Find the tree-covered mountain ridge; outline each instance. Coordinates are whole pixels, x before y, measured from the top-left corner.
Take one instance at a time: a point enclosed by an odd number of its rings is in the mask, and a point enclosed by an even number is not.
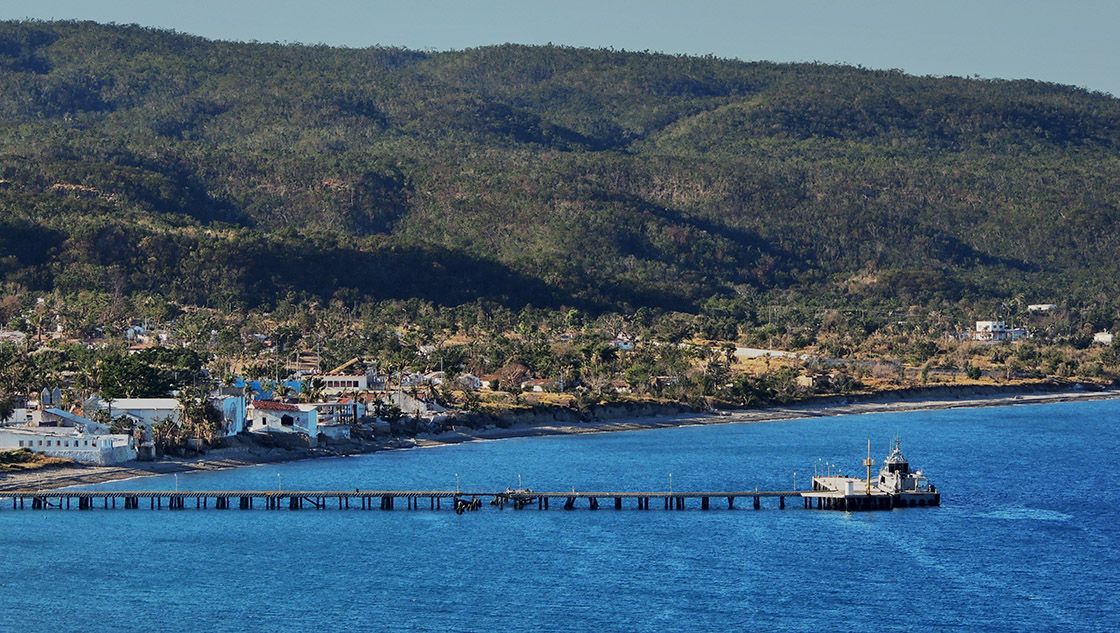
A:
[[[117,293],[158,293],[181,303],[266,306],[278,296],[367,299],[419,298],[450,305],[482,299],[516,305],[693,309],[712,296],[767,296],[777,300],[914,304],[985,301],[1026,293],[1075,302],[1116,295],[1119,244],[1114,227],[1120,212],[1120,101],[1108,95],[1042,82],[923,77],[825,64],[787,64],[544,46],[506,45],[450,52],[223,42],[147,28],[78,22],[0,22],[0,274],[9,292],[95,289]]]

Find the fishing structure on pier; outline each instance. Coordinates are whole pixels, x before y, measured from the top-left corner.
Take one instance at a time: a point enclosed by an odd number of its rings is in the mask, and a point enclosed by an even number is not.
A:
[[[170,491],[76,490],[0,491],[0,508],[43,510],[52,509],[139,509],[144,506],[151,510],[222,509],[232,508],[276,510],[329,509],[394,510],[400,502],[409,510],[440,510],[445,507],[459,514],[481,510],[485,499],[498,510],[534,508],[544,511],[557,502],[564,510],[574,510],[578,505],[597,511],[602,501],[612,505],[616,511],[628,506],[638,510],[650,510],[651,502],[667,511],[685,510],[691,505],[705,511],[726,503],[726,509],[734,509],[737,501],[749,501],[755,510],[761,509],[763,498],[776,499],[778,508],[785,509],[787,499],[801,498],[804,508],[850,511],[883,510],[907,507],[928,507],[940,505],[940,494],[921,472],[911,470],[896,440],[876,479],[872,480],[870,449],[863,463],[867,470],[866,479],[827,474],[813,476],[811,490],[655,491],[582,491],[544,492],[521,488],[491,491],[433,490],[216,490]]]

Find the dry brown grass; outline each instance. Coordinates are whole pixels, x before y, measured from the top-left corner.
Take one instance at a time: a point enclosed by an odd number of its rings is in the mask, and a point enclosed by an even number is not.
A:
[[[35,453],[27,449],[17,449],[13,450],[0,451],[0,471],[10,472],[29,471],[52,466],[73,464],[72,460],[63,458],[51,457]]]

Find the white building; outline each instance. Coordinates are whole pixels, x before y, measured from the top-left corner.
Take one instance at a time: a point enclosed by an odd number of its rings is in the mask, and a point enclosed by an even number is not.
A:
[[[403,414],[408,415],[428,418],[432,418],[446,414],[447,410],[446,408],[434,402],[428,402],[398,391],[388,392],[382,400],[400,409]]]
[[[632,351],[635,346],[635,341],[627,335],[623,334],[618,334],[609,344],[620,351]]]
[[[350,424],[355,423],[366,416],[367,408],[364,403],[348,399],[344,399],[339,401],[315,403],[310,404],[316,409],[319,426],[329,422],[334,422]]]
[[[105,400],[95,396],[84,403],[84,411],[88,414],[101,410],[108,411],[113,419],[123,415],[133,420],[136,425],[147,428],[168,418],[178,425],[181,417],[181,406],[177,398],[128,398]],[[223,427],[220,434],[227,436],[233,436],[245,429],[246,403],[244,395],[218,394],[209,397],[207,402],[223,416]]]
[[[367,391],[369,387],[369,377],[365,374],[320,374],[309,377],[320,379],[324,384],[323,392],[326,394],[337,394],[345,392]]]
[[[318,433],[318,412],[314,405],[302,404],[300,405],[268,400],[255,400],[248,406],[246,428],[252,432],[275,433],[299,433],[307,436],[310,440],[311,446],[315,446]]]
[[[1009,328],[1004,321],[976,321],[973,338],[979,341],[998,342],[1015,341],[1023,338],[1027,336],[1027,331],[1022,328]]]
[[[116,434],[96,434],[81,432],[75,428],[55,427],[0,427],[0,450],[25,449],[52,457],[66,458],[81,463],[97,465],[110,465],[133,460],[137,457],[133,439],[130,435]]]
[[[477,391],[481,389],[483,385],[483,381],[479,377],[469,373],[465,373],[456,378],[456,383],[459,388],[471,391]]]
[[[1093,343],[1103,345],[1112,345],[1114,340],[1114,336],[1111,332],[1103,331],[1102,332],[1098,332],[1093,335]]]
[[[178,424],[180,417],[180,406],[178,400],[174,398],[126,398],[107,400],[95,396],[84,403],[84,410],[87,415],[92,415],[95,411],[102,410],[106,411],[114,418],[121,416],[129,417],[140,426],[149,427],[153,424],[168,418]]]
[[[408,372],[402,375],[400,379],[400,386],[405,387],[422,386],[427,384],[427,380],[426,376],[420,373]]]
[[[1029,304],[1028,307],[1028,312],[1047,312],[1055,310],[1058,306],[1055,304]]]

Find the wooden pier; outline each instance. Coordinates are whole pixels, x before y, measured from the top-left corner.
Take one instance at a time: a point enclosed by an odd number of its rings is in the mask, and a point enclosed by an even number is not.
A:
[[[763,491],[685,492],[583,491],[545,492],[527,491],[373,490],[350,490],[256,490],[126,491],[28,490],[0,491],[0,510],[92,510],[96,509],[157,510],[216,509],[315,510],[392,510],[396,509],[473,511],[485,507],[520,510],[531,508],[546,510],[552,508],[597,510],[601,508],[648,510],[658,508],[667,511],[729,509],[749,506],[758,511],[769,498],[777,508],[785,509],[787,499],[802,497],[803,491]]]
[[[479,510],[483,507],[548,510],[553,506],[566,510],[602,508],[648,510],[652,507],[668,511],[729,509],[750,507],[760,511],[766,498],[772,507],[786,509],[788,500],[801,498],[803,508],[848,511],[885,510],[901,506],[886,494],[846,494],[834,490],[736,491],[650,491],[587,491],[539,492],[528,490],[482,491],[418,490],[256,490],[128,491],[28,490],[0,491],[0,510],[75,510],[114,509],[137,510],[235,509],[246,510],[352,510],[452,510],[458,513]],[[941,504],[938,496],[929,506]]]

